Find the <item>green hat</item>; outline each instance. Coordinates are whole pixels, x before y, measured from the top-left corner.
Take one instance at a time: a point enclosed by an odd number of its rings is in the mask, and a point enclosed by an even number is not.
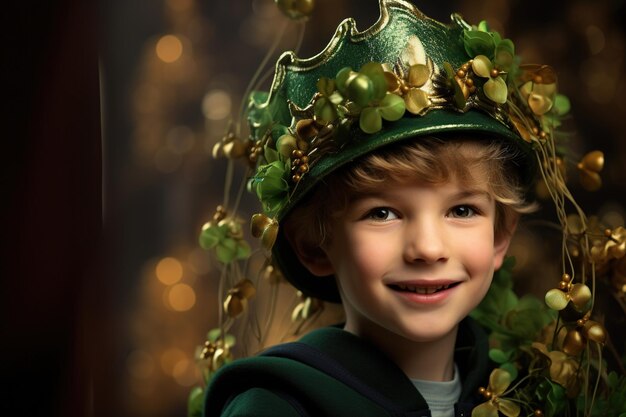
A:
[[[277,62],[275,75],[270,92],[256,92],[251,95],[248,115],[252,140],[248,155],[257,168],[248,185],[261,201],[265,215],[253,229],[253,234],[260,235],[268,228],[268,246],[273,243],[277,225],[323,178],[342,166],[381,147],[409,138],[448,132],[465,132],[499,137],[520,149],[522,155],[532,155],[523,162],[526,177],[532,177],[535,165],[535,156],[531,154],[532,143],[547,138],[568,103],[556,91],[556,78],[551,68],[546,66],[520,66],[511,41],[488,29],[485,21],[476,27],[465,23],[458,14],[452,15],[450,25],[445,25],[426,16],[410,3],[399,0],[380,0],[380,19],[367,30],[359,32],[353,19],[343,20],[325,50],[312,58],[300,59],[292,52],[284,53]],[[307,295],[329,301],[340,301],[334,277],[313,277],[299,261],[282,233],[278,233],[272,252],[274,261],[291,283]]]

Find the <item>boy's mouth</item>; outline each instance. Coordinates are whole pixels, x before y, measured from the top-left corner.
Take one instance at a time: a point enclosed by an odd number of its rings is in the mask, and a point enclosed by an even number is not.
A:
[[[445,290],[449,289],[459,284],[458,282],[450,283],[451,284],[426,286],[407,284],[390,284],[389,287],[395,291],[406,292],[413,292],[419,294],[427,295],[436,293]]]

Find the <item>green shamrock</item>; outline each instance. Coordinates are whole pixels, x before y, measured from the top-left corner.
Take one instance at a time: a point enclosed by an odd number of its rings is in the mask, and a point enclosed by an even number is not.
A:
[[[241,230],[241,225],[233,219],[224,219],[217,223],[213,222],[208,222],[203,227],[199,239],[200,246],[204,249],[214,249],[218,260],[223,263],[229,263],[239,259],[247,259],[250,255],[250,246],[243,238]]]
[[[251,181],[251,188],[257,195],[262,204],[264,212],[273,217],[280,211],[287,201],[289,189],[288,175],[290,171],[290,163],[278,159],[268,164],[260,166]]]

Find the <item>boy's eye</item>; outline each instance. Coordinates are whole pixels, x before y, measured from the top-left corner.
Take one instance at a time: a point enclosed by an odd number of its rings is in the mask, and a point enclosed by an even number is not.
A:
[[[373,220],[379,221],[383,221],[388,220],[397,219],[398,217],[391,209],[383,207],[378,207],[369,211],[366,217]]]
[[[477,214],[477,210],[467,205],[460,205],[452,208],[450,212],[452,217],[461,218],[468,218],[473,216]]]

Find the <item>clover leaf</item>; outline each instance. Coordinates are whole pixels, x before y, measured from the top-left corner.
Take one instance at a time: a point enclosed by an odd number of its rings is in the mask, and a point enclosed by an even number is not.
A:
[[[372,107],[367,107],[361,111],[359,119],[359,125],[362,131],[369,134],[376,133],[382,129],[382,118],[379,112],[376,108]]]
[[[187,409],[187,417],[200,417],[203,415],[204,391],[202,387],[196,386],[191,391],[188,398]]]
[[[466,53],[471,57],[474,57],[478,55],[485,55],[490,58],[494,56],[494,52],[496,45],[494,38],[490,33],[478,30],[464,30],[463,35],[463,40]]]
[[[222,221],[216,224],[213,222],[206,223],[203,227],[199,237],[199,244],[204,249],[214,249],[219,262],[224,263],[229,263],[239,259],[247,259],[250,255],[250,246],[240,235],[240,225],[233,220],[228,221]]]
[[[271,217],[274,217],[286,203],[288,195],[289,187],[287,176],[290,171],[290,163],[277,160],[268,164],[260,166],[252,179],[251,186],[256,193],[263,206],[263,210]]]

